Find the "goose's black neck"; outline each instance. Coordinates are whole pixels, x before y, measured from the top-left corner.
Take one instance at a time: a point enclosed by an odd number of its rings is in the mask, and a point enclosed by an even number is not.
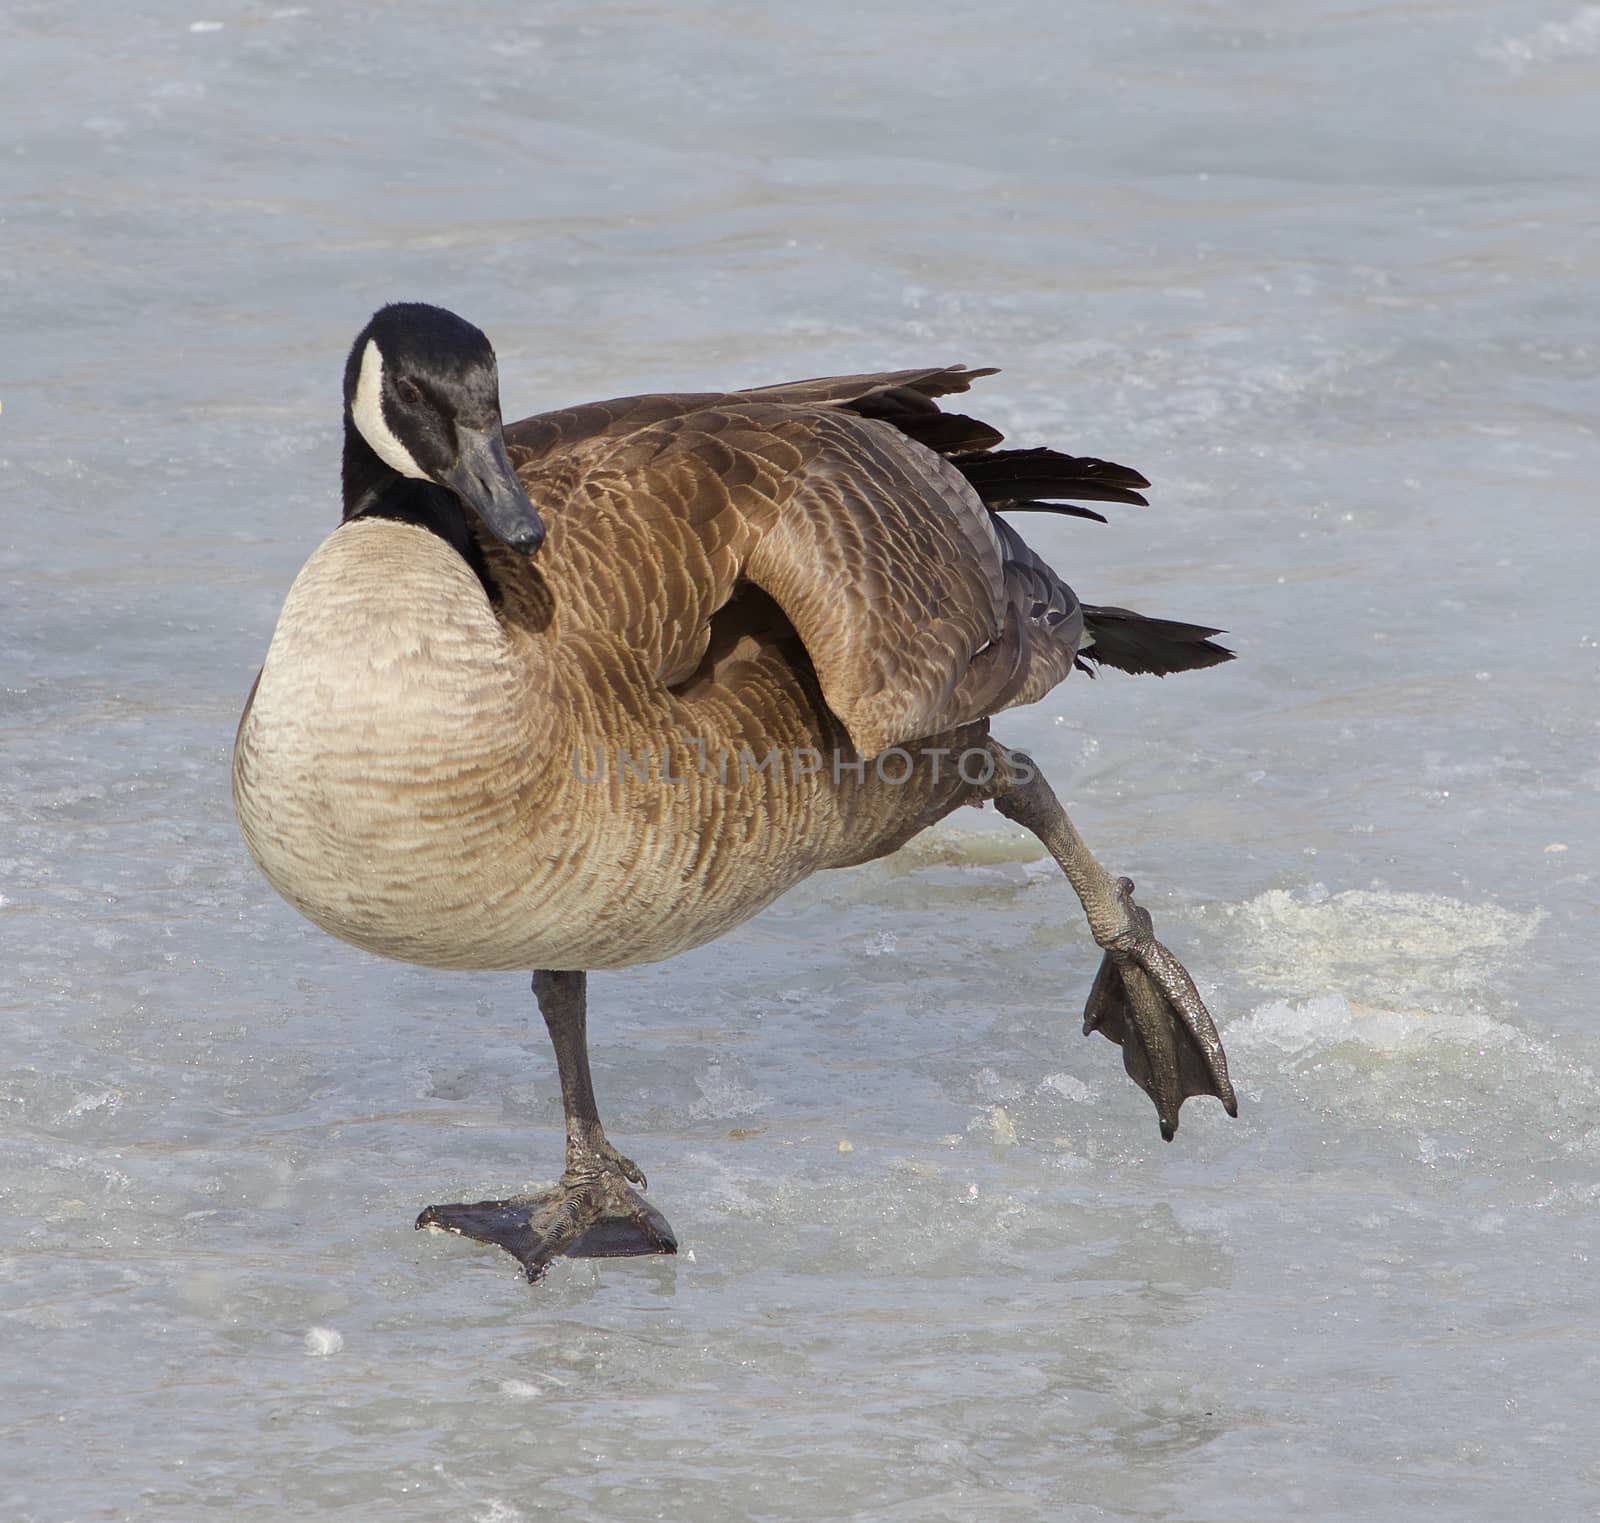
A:
[[[358,518],[384,518],[411,524],[434,533],[461,555],[477,577],[491,603],[498,604],[501,595],[481,547],[469,524],[467,512],[455,494],[431,482],[402,476],[379,458],[347,417],[345,425],[342,468],[343,522]]]

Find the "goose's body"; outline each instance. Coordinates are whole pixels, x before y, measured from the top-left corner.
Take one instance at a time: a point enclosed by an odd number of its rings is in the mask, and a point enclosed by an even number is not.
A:
[[[879,780],[875,766],[844,766],[835,786],[830,762],[856,755],[808,676],[772,644],[742,634],[691,692],[673,693],[614,641],[590,631],[532,633],[501,621],[465,561],[432,532],[408,524],[359,519],[336,530],[295,580],[238,739],[235,772],[240,821],[252,852],[275,888],[320,927],[371,952],[429,966],[460,969],[617,968],[667,957],[720,936],[817,869],[869,858],[897,845],[923,816],[948,812],[965,786],[950,763],[935,784],[927,767],[902,786]],[[815,773],[802,755],[806,747],[828,755]],[[546,553],[555,567],[559,535],[553,526]]]
[[[500,426],[487,340],[438,308],[388,307],[358,340],[346,376],[345,518],[293,583],[237,738],[233,784],[244,837],[270,882],[317,925],[372,952],[440,968],[533,969],[569,1101],[569,1172],[553,1198],[433,1210],[432,1222],[510,1246],[536,1274],[556,1251],[659,1251],[671,1245],[663,1221],[620,1180],[643,1178],[605,1142],[587,1083],[582,972],[660,959],[722,935],[811,873],[880,857],[961,805],[989,800],[1039,833],[1073,879],[1108,956],[1091,1012],[1157,1102],[1168,1134],[1186,1093],[1231,1094],[1214,1032],[1190,985],[1168,977],[1138,906],[1092,862],[1032,767],[988,738],[989,715],[1041,697],[1087,656],[1138,670],[1175,670],[1227,659],[1206,629],[1083,607],[990,505],[1037,507],[1034,496],[1138,501],[1136,472],[1041,451],[994,452],[995,432],[932,401],[985,373],[951,369],[840,378],[741,393],[621,399]]]

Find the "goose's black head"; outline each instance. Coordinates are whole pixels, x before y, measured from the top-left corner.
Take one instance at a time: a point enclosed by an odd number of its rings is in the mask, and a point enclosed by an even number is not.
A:
[[[344,517],[387,516],[418,523],[441,534],[461,551],[487,583],[486,569],[462,510],[475,515],[490,535],[529,556],[542,545],[546,529],[510,465],[503,438],[495,354],[485,334],[453,313],[427,304],[401,303],[381,308],[356,338],[345,368]]]

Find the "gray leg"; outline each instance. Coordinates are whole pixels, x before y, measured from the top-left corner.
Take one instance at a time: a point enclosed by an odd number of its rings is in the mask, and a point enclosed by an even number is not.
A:
[[[1033,832],[1062,868],[1082,903],[1093,936],[1106,953],[1085,1007],[1085,1034],[1097,1030],[1122,1046],[1125,1069],[1155,1103],[1163,1139],[1172,1140],[1184,1099],[1206,1093],[1218,1097],[1229,1115],[1237,1115],[1237,1104],[1227,1071],[1226,1056],[1212,1020],[1190,976],[1175,956],[1154,937],[1150,915],[1133,900],[1134,883],[1126,877],[1113,878],[1089,851],[1049,785],[1029,757],[994,744],[998,771],[989,792],[999,812]]]
[[[648,1184],[642,1171],[608,1142],[598,1115],[587,1050],[586,1021],[586,972],[533,972],[532,987],[556,1054],[567,1132],[566,1170],[570,1176],[613,1170],[643,1189]]]
[[[531,1282],[540,1279],[555,1256],[604,1257],[676,1252],[676,1241],[665,1219],[628,1184],[646,1187],[645,1177],[635,1164],[617,1151],[606,1138],[596,1107],[586,1041],[586,973],[538,971],[533,974],[533,988],[557,1057],[567,1134],[565,1174],[554,1190],[502,1200],[426,1207],[415,1225],[451,1232],[505,1248],[521,1261]]]

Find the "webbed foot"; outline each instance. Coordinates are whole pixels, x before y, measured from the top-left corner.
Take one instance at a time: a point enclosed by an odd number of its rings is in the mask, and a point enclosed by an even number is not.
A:
[[[1196,1095],[1216,1095],[1230,1116],[1237,1116],[1237,1102],[1228,1073],[1226,1056],[1214,1024],[1187,970],[1154,935],[1150,914],[1133,900],[1134,883],[1124,876],[1117,880],[1117,891],[1126,919],[1126,929],[1104,941],[1105,955],[1085,1005],[1084,1033],[1098,1031],[1121,1046],[1126,1072],[1155,1102],[1163,1139],[1173,1140],[1183,1100]]]
[[[623,1173],[643,1184],[643,1174],[617,1154],[618,1163],[627,1167],[568,1172],[554,1188],[540,1193],[494,1201],[429,1206],[418,1216],[415,1227],[450,1232],[504,1248],[520,1261],[530,1282],[541,1280],[554,1257],[613,1257],[677,1253],[677,1240],[662,1214],[624,1181]]]

